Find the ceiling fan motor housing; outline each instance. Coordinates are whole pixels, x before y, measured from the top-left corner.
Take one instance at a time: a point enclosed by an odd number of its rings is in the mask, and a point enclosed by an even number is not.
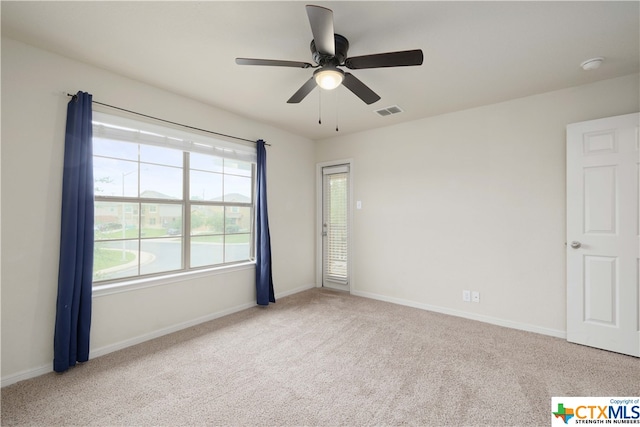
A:
[[[314,40],[311,41],[310,48],[312,53],[312,57],[315,63],[322,67],[327,66],[334,66],[342,65],[346,59],[349,46],[348,40],[343,36],[338,34],[334,34],[335,46],[335,55],[331,55],[324,53],[318,52]]]

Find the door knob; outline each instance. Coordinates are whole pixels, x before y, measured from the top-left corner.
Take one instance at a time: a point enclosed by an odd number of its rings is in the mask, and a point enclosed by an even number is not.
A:
[[[571,243],[571,247],[574,249],[580,248],[581,246],[581,242],[577,241],[572,241]]]

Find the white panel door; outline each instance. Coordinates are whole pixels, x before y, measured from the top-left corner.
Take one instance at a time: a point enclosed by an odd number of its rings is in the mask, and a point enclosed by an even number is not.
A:
[[[567,125],[567,341],[640,357],[640,293],[639,289],[640,263],[640,228],[639,211],[640,165],[638,134],[640,113],[626,115]]]

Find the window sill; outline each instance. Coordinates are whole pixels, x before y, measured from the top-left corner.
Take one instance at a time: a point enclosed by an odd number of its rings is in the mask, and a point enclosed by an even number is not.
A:
[[[161,286],[169,284],[203,277],[231,273],[237,271],[249,270],[255,268],[255,262],[249,262],[227,266],[194,271],[183,272],[155,277],[143,278],[102,285],[97,285],[93,287],[92,294],[93,298],[152,287]]]

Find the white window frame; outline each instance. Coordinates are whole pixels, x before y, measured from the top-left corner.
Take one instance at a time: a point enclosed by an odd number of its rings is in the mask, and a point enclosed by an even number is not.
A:
[[[200,201],[191,201],[188,192],[184,191],[180,204],[183,208],[182,257],[182,269],[146,275],[140,275],[98,282],[93,287],[93,295],[98,296],[171,283],[201,277],[255,268],[255,202],[256,180],[256,149],[254,144],[246,144],[214,137],[195,131],[186,131],[170,125],[161,125],[137,116],[117,115],[107,109],[93,107],[93,121],[111,124],[122,127],[120,139],[130,140],[131,129],[139,129],[145,131],[139,134],[140,138],[132,142],[178,149],[189,153],[193,152],[246,161],[252,163],[252,196],[250,202]],[[190,238],[190,208],[192,204],[231,207],[249,207],[251,212],[250,225],[250,255],[249,260],[191,268],[189,264]],[[96,196],[96,201],[128,202],[138,200],[142,203],[175,203],[175,201],[136,197]],[[188,155],[183,155],[184,160],[182,165],[183,181],[189,178],[189,168]],[[94,136],[106,136],[110,132],[120,132],[117,128],[110,128],[107,133],[104,127],[96,132],[94,124]],[[223,236],[235,234],[227,232],[224,226]]]

